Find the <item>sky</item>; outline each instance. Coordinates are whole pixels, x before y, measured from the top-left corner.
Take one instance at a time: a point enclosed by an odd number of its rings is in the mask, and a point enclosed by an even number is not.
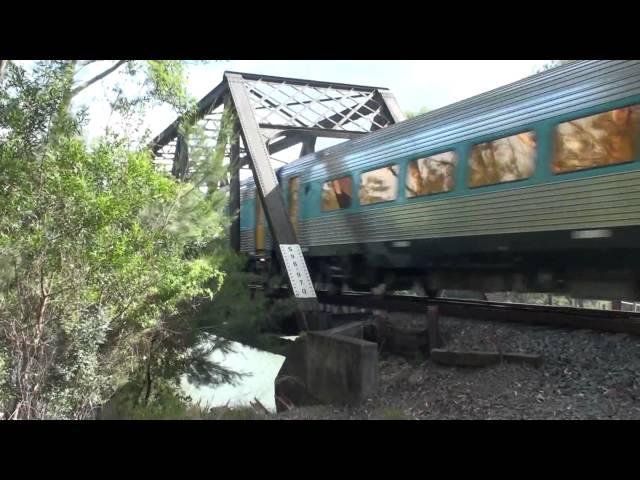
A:
[[[200,99],[220,82],[224,71],[234,71],[355,84],[388,88],[395,96],[403,111],[417,111],[424,107],[433,110],[521,79],[533,73],[548,60],[467,60],[414,60],[353,61],[303,60],[236,60],[232,61],[221,61],[190,66],[188,74],[188,90],[195,98]],[[90,121],[87,137],[91,138],[101,134],[108,122],[113,122],[108,104],[104,100],[111,92],[110,80],[104,80],[93,85],[79,96],[75,103],[89,106]],[[175,113],[168,108],[158,108],[148,117],[145,127],[149,128],[154,136],[158,134],[175,119]],[[103,65],[92,65],[84,72],[88,78],[104,68],[104,62],[98,62]]]
[[[259,61],[242,60],[216,63],[210,66],[200,66],[193,69],[190,81],[191,92],[199,99],[221,81],[222,73],[226,70],[347,83],[388,88],[394,93],[402,109],[414,111],[426,107],[432,110],[481,93],[518,80],[534,73],[546,60],[521,60],[457,61],[435,60],[403,61],[393,60],[375,61],[367,60],[341,61],[296,60]]]
[[[549,60],[336,60],[234,60],[230,61],[214,61],[190,65],[188,71],[188,92],[199,100],[221,82],[224,71],[233,71],[388,88],[395,96],[402,110],[416,112],[424,108],[431,111],[516,81],[533,74]],[[107,98],[114,98],[112,87],[116,81],[122,80],[122,76],[111,76],[94,84],[75,98],[74,105],[88,107],[89,123],[85,129],[85,138],[90,141],[103,134],[107,126],[118,129],[117,115],[112,115]],[[152,139],[176,119],[176,114],[169,106],[156,108],[148,115],[142,125],[132,128],[141,134],[148,127]],[[299,155],[299,145],[273,155],[274,167],[295,160]],[[85,68],[80,77],[91,78],[109,66],[109,62],[97,62]],[[345,140],[319,139],[315,149],[322,149]],[[133,95],[138,87],[131,81],[124,83],[125,93]],[[249,170],[241,170],[240,175],[243,179],[251,175]]]

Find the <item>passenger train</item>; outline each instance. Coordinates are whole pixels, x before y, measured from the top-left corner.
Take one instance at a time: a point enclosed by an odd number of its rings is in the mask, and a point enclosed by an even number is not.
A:
[[[336,289],[419,289],[432,296],[443,289],[566,293],[581,298],[640,299],[640,61],[577,61],[302,157],[278,169],[277,176],[313,280]],[[255,183],[250,179],[241,183],[240,250],[249,255],[252,268],[270,263],[272,273],[279,270],[261,204],[256,200]]]

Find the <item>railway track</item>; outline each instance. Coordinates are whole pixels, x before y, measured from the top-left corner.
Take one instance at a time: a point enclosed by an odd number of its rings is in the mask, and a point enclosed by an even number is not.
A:
[[[317,292],[319,301],[324,304],[350,306],[399,312],[425,313],[428,305],[437,305],[441,316],[460,318],[530,324],[569,328],[587,329],[640,335],[640,317],[639,313],[605,310],[586,309],[571,307],[509,303],[462,299],[421,297],[405,295],[387,295],[383,297],[376,297],[369,294],[353,293],[338,295],[330,295],[325,292]]]
[[[494,321],[549,326],[560,328],[588,329],[602,331],[640,335],[640,314],[636,312],[588,309],[571,307],[497,302],[478,300],[424,297],[405,295],[396,295],[375,296],[371,294],[354,292],[337,295],[332,295],[325,291],[316,291],[320,305],[345,306],[393,312],[427,313],[427,306],[437,305],[440,316],[487,321]],[[275,296],[288,296],[288,289],[284,288],[275,292]],[[251,288],[260,289],[260,287],[252,286]]]

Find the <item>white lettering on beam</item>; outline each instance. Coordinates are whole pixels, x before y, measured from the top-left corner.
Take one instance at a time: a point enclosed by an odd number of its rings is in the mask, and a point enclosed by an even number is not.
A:
[[[299,244],[281,244],[280,248],[291,283],[295,297],[298,298],[316,298],[315,291],[307,270],[301,248]]]

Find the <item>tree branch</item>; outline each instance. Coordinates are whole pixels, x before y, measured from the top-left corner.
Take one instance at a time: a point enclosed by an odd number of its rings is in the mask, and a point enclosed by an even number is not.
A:
[[[121,66],[127,62],[127,60],[120,60],[115,64],[101,73],[95,76],[91,79],[78,86],[71,91],[71,95],[72,97],[76,95],[94,83],[104,78],[110,74]]]

